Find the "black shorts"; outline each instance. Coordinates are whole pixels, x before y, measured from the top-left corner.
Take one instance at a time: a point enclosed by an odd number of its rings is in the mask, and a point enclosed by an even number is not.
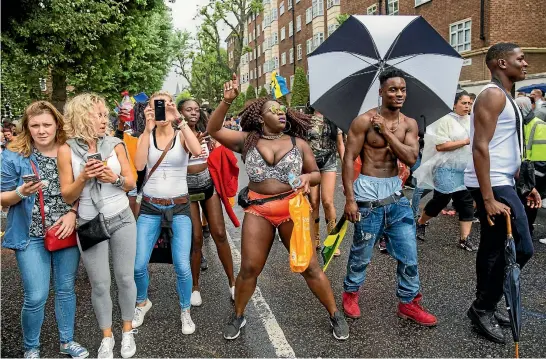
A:
[[[315,155],[315,159],[320,172],[336,172],[337,170],[337,157],[336,152],[332,152],[324,155]]]
[[[430,217],[436,217],[441,211],[444,208],[449,204],[450,200],[453,200],[453,205],[459,214],[459,221],[464,222],[471,222],[474,218],[474,202],[472,196],[469,191],[466,189],[457,192],[446,194],[434,190],[433,197],[426,205],[424,209],[425,214]]]
[[[188,190],[190,197],[190,202],[198,202],[205,201],[209,199],[214,195],[215,191],[214,185],[211,177],[208,168],[201,172],[192,174],[187,174],[187,178]]]

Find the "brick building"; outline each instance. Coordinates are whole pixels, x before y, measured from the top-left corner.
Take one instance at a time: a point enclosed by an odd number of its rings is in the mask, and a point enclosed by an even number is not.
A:
[[[485,53],[492,44],[503,41],[517,42],[522,48],[529,63],[528,78],[521,85],[539,82],[546,82],[546,38],[543,34],[546,27],[546,7],[539,5],[540,1],[532,0],[511,1],[507,0],[459,0],[455,1],[443,0],[263,0],[264,11],[250,19],[245,29],[244,43],[253,51],[242,56],[239,71],[241,91],[245,91],[250,84],[258,89],[264,86],[269,90],[271,71],[275,70],[286,79],[289,87],[293,85],[293,76],[296,66],[301,67],[307,72],[307,56],[338,27],[337,17],[341,14],[395,15],[422,15],[465,59],[460,78],[460,83],[463,88],[474,91],[489,79],[490,74],[484,63]],[[233,57],[233,41],[228,37],[228,53]]]

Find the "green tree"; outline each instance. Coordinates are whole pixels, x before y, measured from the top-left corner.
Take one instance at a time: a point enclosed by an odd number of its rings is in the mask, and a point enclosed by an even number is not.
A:
[[[336,21],[337,21],[339,25],[341,25],[352,15],[348,14],[341,14],[336,17]]]
[[[251,85],[249,85],[246,92],[245,97],[245,99],[246,101],[256,99],[256,89]]]
[[[259,94],[260,99],[261,98],[264,97],[268,97],[269,95],[265,87],[261,87]]]
[[[291,103],[291,107],[306,106],[309,98],[309,86],[307,80],[306,75],[302,67],[296,67],[294,82],[292,92]]]
[[[187,99],[194,98],[188,90],[184,90],[176,97],[175,102],[177,104],[181,101]]]
[[[230,113],[232,113],[234,115],[238,114],[239,112],[243,110],[245,101],[244,96],[243,94],[239,94],[239,96],[235,99],[230,107]]]
[[[3,93],[8,94],[14,91],[10,86],[15,82],[24,83],[20,88],[25,92],[22,97],[28,100],[39,98],[41,94],[36,93],[37,78],[50,78],[52,86],[48,91],[50,99],[58,108],[62,108],[68,96],[67,86],[73,87],[75,92],[86,91],[98,92],[111,99],[120,97],[119,92],[126,89],[133,93],[142,91],[151,92],[159,89],[169,68],[171,33],[170,13],[162,0],[142,0],[128,1],[106,0],[50,0],[46,1],[22,0],[3,7],[2,33],[3,37],[2,58],[13,68],[19,69],[13,73],[3,73],[2,80]]]

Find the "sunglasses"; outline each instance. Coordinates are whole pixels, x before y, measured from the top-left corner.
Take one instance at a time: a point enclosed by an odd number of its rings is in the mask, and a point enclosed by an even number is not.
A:
[[[270,111],[271,112],[276,115],[285,114],[286,114],[287,109],[286,106],[282,105],[280,105],[280,107],[273,105],[267,111],[266,110],[264,114]]]

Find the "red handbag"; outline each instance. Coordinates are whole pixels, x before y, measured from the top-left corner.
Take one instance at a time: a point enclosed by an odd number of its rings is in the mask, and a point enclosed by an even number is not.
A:
[[[55,233],[57,232],[60,227],[60,224],[55,225],[46,230],[45,221],[44,199],[41,187],[38,192],[42,222],[44,233],[44,245],[46,249],[51,252],[67,248],[77,246],[77,234],[75,229],[68,237],[62,239],[58,238]],[[39,178],[38,172],[33,162],[31,161],[32,168],[35,175]]]

